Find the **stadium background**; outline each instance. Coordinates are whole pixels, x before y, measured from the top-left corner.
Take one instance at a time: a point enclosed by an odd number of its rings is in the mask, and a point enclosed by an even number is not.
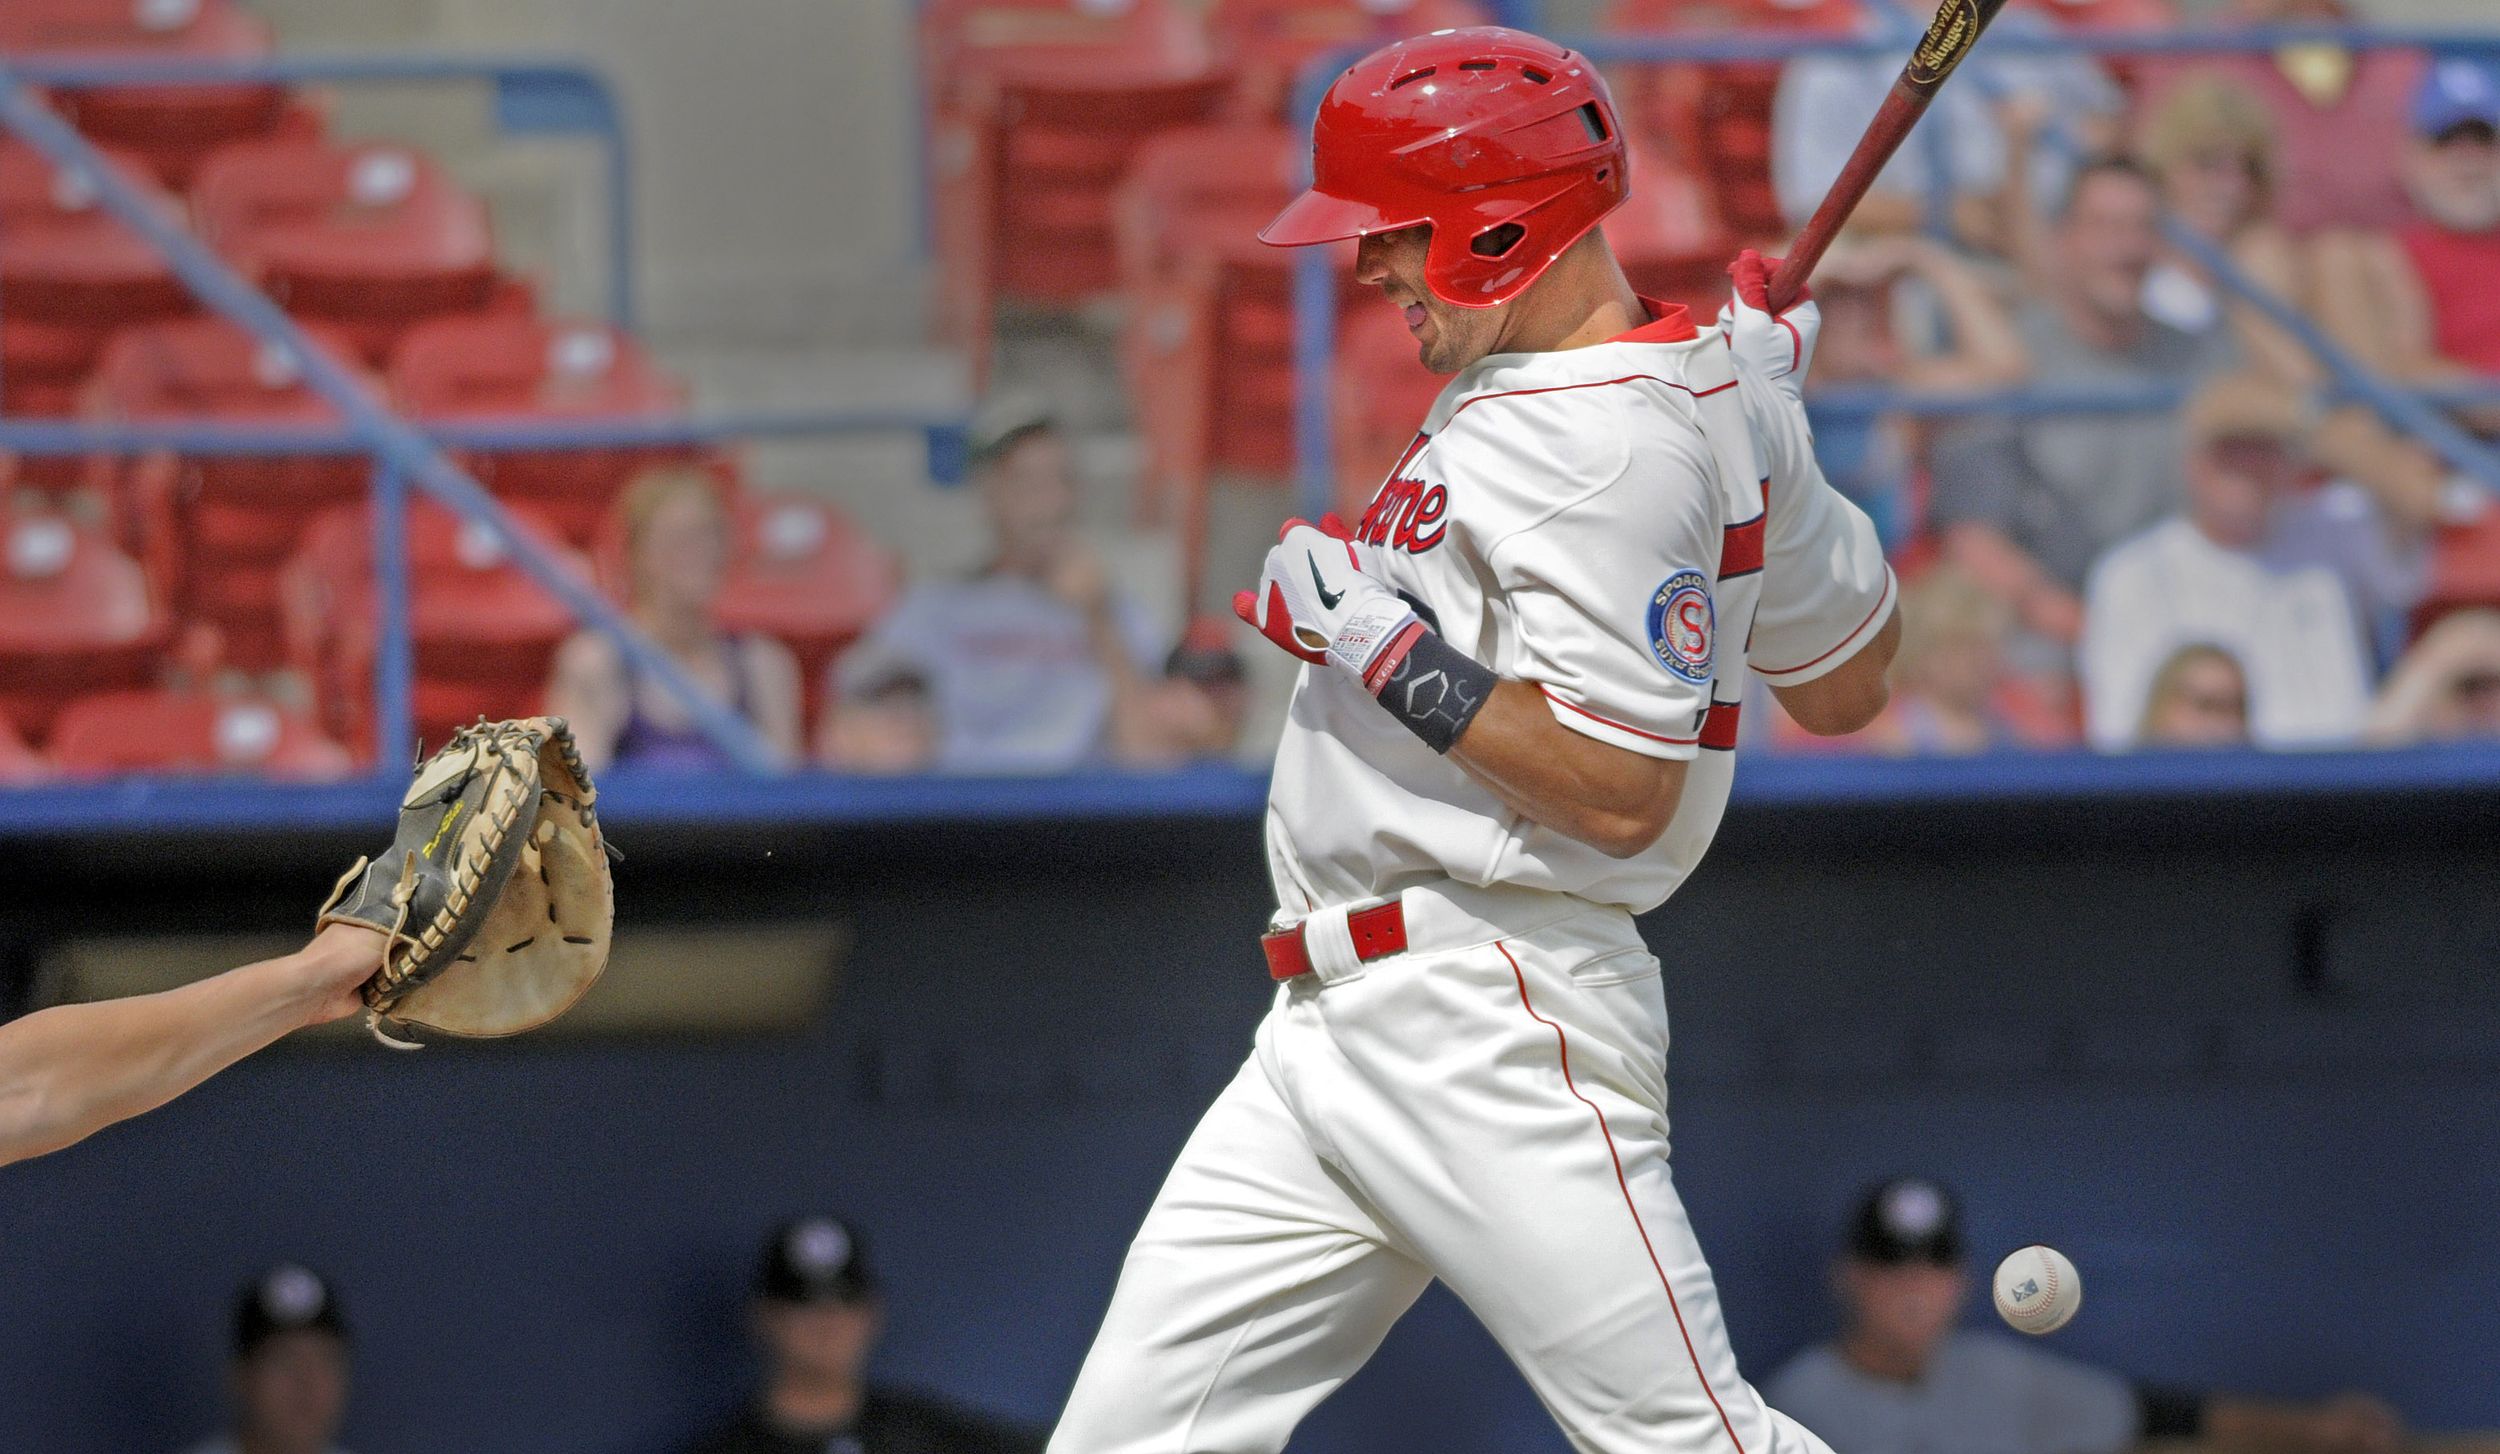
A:
[[[1265,993],[1247,938],[1268,910],[1256,849],[1257,772],[1222,764],[1051,780],[613,779],[623,931],[651,943],[625,1011],[529,1042],[387,1057],[341,1036],[283,1047],[158,1114],[6,1175],[0,1224],[0,1443],[76,1453],[177,1447],[213,1424],[225,1300],[251,1268],[295,1256],[337,1275],[359,1330],[360,1386],[346,1441],[360,1451],[665,1449],[736,1403],[747,1364],[737,1307],[755,1233],[775,1215],[829,1205],[870,1229],[896,1304],[882,1371],[1038,1422],[1054,1413],[1106,1296],[1121,1246],[1196,1113],[1237,1061]],[[2044,1239],[2077,1256],[2094,1301],[2061,1345],[2132,1373],[2298,1398],[2367,1386],[2428,1429],[2500,1424],[2492,1205],[2500,1161],[2500,942],[2490,825],[2500,758],[2466,745],[2389,754],[1758,763],[1708,871],[1651,926],[1708,925],[1709,953],[1670,968],[1680,1179],[1757,1376],[1829,1326],[1822,1263],[1850,1197],[1875,1175],[1923,1169],[1964,1190],[1983,1249]],[[629,138],[640,332],[704,411],[888,410],[912,423],[750,449],[749,483],[816,492],[922,576],[974,563],[978,507],[930,476],[978,393],[962,346],[945,340],[922,198],[932,159],[911,10],[896,4],[260,0],[283,54],[578,56],[611,82]],[[248,775],[46,779],[0,791],[7,1011],[177,972],[192,957],[281,939],[388,809],[378,778],[276,786]],[[613,284],[596,150],[494,132],[474,85],[329,85],[334,133],[419,144],[492,204],[500,266],[534,279],[549,313],[597,315]],[[1454,1303],[1436,1293],[1296,1445],[1314,1450],[1560,1448],[1526,1391]],[[1172,617],[1190,552],[1128,499],[1141,455],[1097,310],[1009,309],[994,374],[1049,386],[1084,444],[1090,535],[1164,578]],[[1214,494],[1213,580],[1284,510],[1284,491],[1230,480]],[[783,987],[745,1021],[687,1003],[749,974]],[[2473,4],[2385,3],[2384,24],[2488,23]],[[1592,26],[1597,8],[1553,1],[1549,29]]]

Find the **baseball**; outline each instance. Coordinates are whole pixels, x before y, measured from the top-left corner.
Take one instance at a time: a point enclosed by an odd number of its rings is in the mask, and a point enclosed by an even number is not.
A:
[[[2080,1276],[2072,1261],[2059,1251],[2046,1246],[2032,1244],[2005,1256],[1994,1273],[1993,1292],[1996,1309],[2008,1325],[2025,1334],[2046,1335],[2066,1325],[2081,1307],[2083,1292]]]

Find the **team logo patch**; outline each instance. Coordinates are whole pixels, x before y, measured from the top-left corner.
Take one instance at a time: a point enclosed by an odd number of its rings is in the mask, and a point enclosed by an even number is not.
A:
[[[1646,619],[1651,649],[1662,665],[1680,678],[1697,685],[1711,682],[1715,628],[1714,608],[1705,576],[1689,569],[1673,575],[1658,587],[1649,604]]]

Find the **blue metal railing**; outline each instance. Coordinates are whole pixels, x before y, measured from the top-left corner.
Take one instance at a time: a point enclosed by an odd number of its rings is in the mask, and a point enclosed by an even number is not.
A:
[[[90,425],[0,421],[0,446],[28,453],[75,454],[202,446],[201,452],[369,454],[375,459],[374,542],[383,630],[375,681],[383,763],[399,760],[412,745],[405,493],[411,485],[493,532],[518,567],[585,624],[612,637],[631,666],[678,700],[704,734],[742,769],[762,774],[779,765],[751,724],[703,689],[595,588],[533,539],[514,529],[503,508],[444,452],[452,440],[420,430],[373,398],[353,373],[192,234],[160,213],[29,87],[36,73],[55,83],[249,82],[294,74],[412,78],[500,74],[492,65],[448,61],[123,65],[52,64],[32,68],[0,61],[0,128],[14,133],[57,168],[89,177],[101,205],[148,243],[199,301],[295,359],[307,385],[342,416],[337,430],[260,430],[213,425],[107,428]],[[953,433],[953,421],[883,410],[869,415],[775,415],[725,421],[636,421],[607,425],[552,425],[527,421],[475,424],[459,447],[516,449],[644,444],[727,437],[743,423],[751,433],[826,433],[904,423],[927,430],[936,455]],[[594,84],[570,94],[595,97],[614,120],[606,91]]]
[[[629,330],[636,324],[636,267],[630,146],[621,110],[605,78],[583,64],[559,59],[501,58],[412,53],[372,56],[278,56],[238,59],[135,59],[68,56],[0,57],[22,83],[61,92],[127,86],[236,85],[289,85],[335,83],[483,84],[490,88],[492,113],[499,130],[508,136],[582,136],[596,142],[603,156],[608,264],[608,314]]]
[[[2440,54],[2500,55],[2500,33],[2446,29],[2300,25],[2253,28],[2225,33],[2189,31],[2034,34],[1991,32],[1955,84],[1972,84],[1990,55],[2072,55],[2213,56],[2271,53],[2287,45],[2328,43],[2354,50],[2405,49]],[[1301,249],[1294,272],[1296,394],[1293,420],[1299,506],[1306,515],[1333,507],[1335,486],[1333,399],[1337,297],[1332,255],[1328,249]],[[1782,61],[1813,55],[1897,57],[1905,48],[1891,36],[1843,37],[1729,33],[1693,36],[1602,35],[1564,38],[1564,42],[1602,64]],[[2444,391],[2406,390],[2380,380],[2337,352],[2320,355],[2340,398],[2365,402],[2459,468],[2500,491],[2500,459],[2431,406],[2500,400],[2500,381]],[[2026,389],[1985,396],[1926,398],[1871,389],[1819,391],[1813,403],[1818,412],[1927,414],[2095,412],[2176,405],[2148,394],[2129,404],[2116,395]],[[1351,49],[1315,61],[1298,81],[1294,112],[1310,118],[1335,75],[1360,54]],[[2289,310],[2221,259],[2189,249],[2221,284],[2279,322]],[[2306,347],[2334,347],[2307,319],[2290,314],[2299,327],[2286,326]]]

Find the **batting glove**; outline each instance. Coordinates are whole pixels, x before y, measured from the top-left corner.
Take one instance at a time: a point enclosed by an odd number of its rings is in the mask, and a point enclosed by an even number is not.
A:
[[[1276,644],[1304,661],[1343,668],[1376,694],[1396,656],[1390,649],[1423,627],[1417,613],[1388,586],[1365,572],[1357,544],[1345,524],[1331,513],[1318,526],[1297,518],[1287,522],[1266,558],[1257,591],[1236,593],[1234,612]]]
[[[1721,312],[1719,326],[1740,359],[1793,400],[1800,398],[1803,380],[1812,358],[1819,327],[1819,308],[1806,292],[1786,311],[1775,316],[1769,310],[1768,283],[1779,262],[1746,248],[1728,268],[1734,284],[1734,300]]]

